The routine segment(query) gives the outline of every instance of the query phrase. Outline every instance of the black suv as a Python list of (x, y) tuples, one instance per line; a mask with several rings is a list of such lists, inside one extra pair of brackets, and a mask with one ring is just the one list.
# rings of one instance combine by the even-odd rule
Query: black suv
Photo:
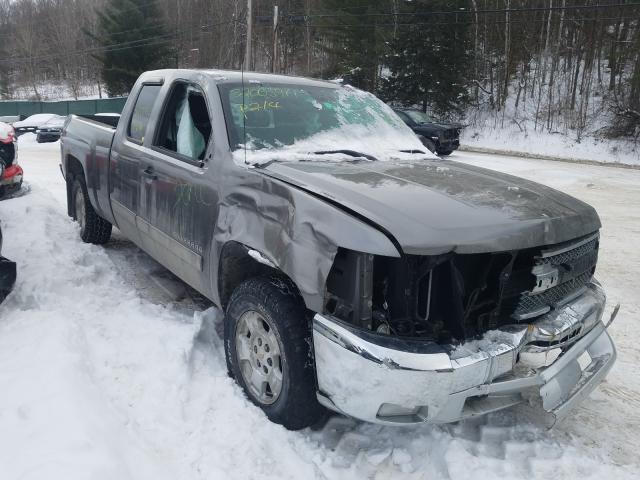
[(407, 125), (417, 134), (424, 145), (432, 152), (442, 155), (449, 155), (459, 147), (459, 135), (462, 125), (441, 123), (434, 120), (428, 115), (420, 110), (411, 108), (393, 109)]

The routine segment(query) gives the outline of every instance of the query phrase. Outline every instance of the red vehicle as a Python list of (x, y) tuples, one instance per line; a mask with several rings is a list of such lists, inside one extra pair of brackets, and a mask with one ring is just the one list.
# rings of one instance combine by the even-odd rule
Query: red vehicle
[(23, 177), (23, 171), (17, 162), (17, 139), (13, 127), (7, 124), (0, 122), (0, 199), (21, 189)]

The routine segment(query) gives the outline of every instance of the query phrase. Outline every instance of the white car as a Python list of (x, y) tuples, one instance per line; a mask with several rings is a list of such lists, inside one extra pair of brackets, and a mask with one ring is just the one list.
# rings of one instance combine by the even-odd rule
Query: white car
[(54, 114), (43, 113), (41, 114), (35, 114), (30, 116), (23, 120), (12, 123), (17, 136), (30, 132), (35, 133), (37, 129), (41, 127), (48, 122), (52, 121), (54, 119), (65, 119), (62, 116)]

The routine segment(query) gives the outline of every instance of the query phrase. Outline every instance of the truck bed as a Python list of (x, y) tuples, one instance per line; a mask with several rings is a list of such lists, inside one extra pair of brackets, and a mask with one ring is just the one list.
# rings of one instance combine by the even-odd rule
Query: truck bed
[[(112, 222), (113, 218), (108, 197), (109, 161), (111, 148), (116, 129), (112, 123), (120, 118), (115, 117), (99, 116), (84, 117), (75, 115), (71, 115), (70, 119), (66, 123), (62, 139), (66, 155), (74, 158), (92, 167), (86, 170), (86, 181), (89, 194), (94, 202), (94, 207), (100, 216)], [(66, 177), (68, 173), (63, 168), (63, 173)]]
[(85, 120), (89, 120), (95, 123), (100, 123), (98, 124), (106, 125), (114, 129), (117, 127), (120, 117), (120, 115), (105, 115), (98, 114), (94, 115), (77, 115)]

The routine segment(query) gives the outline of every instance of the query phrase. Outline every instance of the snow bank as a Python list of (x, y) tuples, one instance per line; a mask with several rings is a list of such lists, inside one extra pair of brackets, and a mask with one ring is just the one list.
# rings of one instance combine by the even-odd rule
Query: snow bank
[(593, 136), (587, 136), (578, 142), (575, 137), (531, 130), (524, 132), (514, 124), (503, 128), (486, 126), (477, 127), (471, 126), (464, 129), (461, 136), (461, 145), (471, 147), (504, 151), (508, 154), (530, 154), (574, 160), (585, 160), (606, 163), (617, 163), (640, 166), (640, 143), (636, 144), (629, 140), (606, 140), (597, 138)]
[[(603, 133), (616, 120), (610, 108), (611, 99), (607, 87), (601, 86), (593, 71), (593, 88), (588, 97), (578, 96), (575, 110), (570, 109), (562, 102), (571, 95), (564, 90), (569, 83), (557, 79), (556, 86), (559, 90), (553, 93), (553, 107), (549, 109), (549, 99), (548, 84), (543, 85), (541, 90), (528, 91), (519, 96), (518, 91), (522, 86), (517, 79), (509, 83), (509, 95), (503, 108), (497, 111), (490, 108), (488, 98), (482, 93), (483, 100), (479, 108), (472, 108), (468, 111), (467, 120), (471, 125), (464, 129), (461, 136), (461, 143), (466, 146), (522, 154), (533, 154), (546, 157), (607, 163), (619, 163), (640, 166), (640, 142), (635, 142), (631, 139), (603, 139)], [(550, 109), (552, 113), (552, 125), (547, 124)], [(581, 121), (579, 112), (582, 107), (584, 117)], [(576, 127), (584, 122), (581, 128)]]

